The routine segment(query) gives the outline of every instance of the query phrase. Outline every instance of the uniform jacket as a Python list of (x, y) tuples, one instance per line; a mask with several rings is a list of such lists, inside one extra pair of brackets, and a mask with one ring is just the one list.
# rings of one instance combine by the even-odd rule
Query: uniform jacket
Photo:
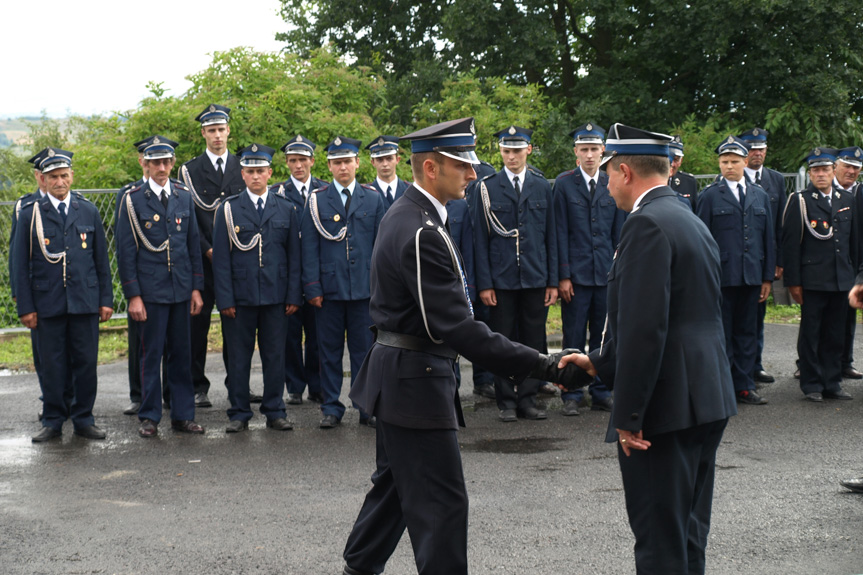
[(468, 207), (472, 218), (474, 218), (478, 207), (481, 208), (481, 204), (478, 203), (479, 195), (479, 183), (488, 176), (493, 175), (498, 171), (489, 162), (481, 161), (480, 164), (473, 165), (477, 178), (469, 183), (465, 191), (465, 199), (468, 203)]
[(307, 300), (322, 296), (326, 299), (346, 301), (366, 299), (370, 297), (369, 271), (373, 248), (380, 223), (385, 211), (380, 194), (373, 187), (356, 184), (347, 215), (340, 194), (334, 185), (325, 186), (316, 190), (321, 225), (331, 236), (336, 236), (343, 227), (347, 226), (346, 238), (338, 242), (327, 239), (320, 234), (313, 221), (308, 201), (301, 220), (302, 270), (303, 291)]
[[(192, 185), (197, 193), (204, 203), (211, 204), (217, 199), (223, 199), (244, 191), (246, 187), (241, 175), (241, 167), (236, 156), (229, 152), (224, 170), (224, 175), (221, 181), (215, 168), (206, 152), (188, 161), (184, 166), (188, 169)], [(199, 230), (200, 250), (203, 255), (212, 247), (212, 235), (215, 212), (204, 210), (196, 205), (195, 207), (197, 224)], [(210, 265), (208, 259), (205, 265), (207, 275), (210, 276)]]
[(19, 215), (22, 207), (41, 198), (40, 190), (38, 188), (35, 191), (21, 196), (16, 202), (13, 209), (12, 220), (9, 242), (9, 247), (8, 268), (10, 283), (10, 289), (12, 297), (15, 298), (17, 289), (15, 277), (14, 258), (15, 253), (14, 244)]
[(764, 282), (772, 282), (775, 275), (775, 238), (772, 215), (767, 194), (758, 186), (747, 181), (743, 207), (723, 180), (706, 187), (699, 195), (696, 214), (706, 225), (719, 247), (722, 270), (722, 287), (737, 286), (759, 286)]
[(409, 184), (400, 178), (396, 178), (395, 188), (393, 191), (394, 200), (391, 202), (385, 193), (385, 189), (380, 188), (376, 179), (368, 184), (376, 189), (381, 195), (385, 207), (385, 211), (389, 209), (394, 201), (403, 195), (404, 191), (408, 188)]
[[(237, 306), (259, 306), (281, 304), (302, 305), (301, 278), (301, 253), (299, 233), (299, 218), (293, 204), (282, 195), (268, 194), (262, 217), (258, 217), (257, 209), (245, 191), (224, 201), (217, 211), (213, 240), (213, 256), (214, 286), (217, 305), (220, 310)], [(225, 209), (225, 203), (230, 203), (234, 228), (240, 243), (248, 245), (256, 234), (261, 233), (263, 243), (260, 254), (257, 246), (245, 252), (239, 249), (229, 238)]]
[(625, 212), (617, 208), (607, 189), (608, 175), (600, 171), (592, 205), (590, 201), (589, 188), (580, 170), (576, 169), (562, 173), (556, 178), (554, 188), (555, 213), (560, 267), (559, 279), (569, 279), (575, 284), (585, 286), (603, 286), (607, 284), (607, 276), (626, 216)]
[[(65, 224), (47, 195), (39, 200), (32, 200), (20, 210), (14, 245), (15, 253), (14, 261), (18, 314), (22, 316), (34, 312), (43, 317), (53, 317), (69, 314), (97, 314), (100, 307), (113, 307), (112, 282), (105, 235), (98, 209), (77, 192), (70, 192), (70, 200)], [(63, 281), (63, 262), (52, 264), (42, 254), (35, 225), (31, 226), (34, 209), (41, 213), (46, 250), (54, 253), (66, 251), (66, 285)]]
[(448, 201), (445, 207), (448, 214), (449, 233), (461, 254), (464, 270), (472, 303), (477, 301), (475, 273), (473, 225), (468, 205), (465, 199)]
[[(430, 201), (412, 185), (387, 213), (382, 222), (372, 261), (370, 315), (378, 329), (429, 339), (420, 311), (415, 240), (420, 229), (420, 262), (422, 295), (431, 333), (471, 361), (486, 365), (500, 375), (522, 380), (537, 363), (537, 352), (489, 330), (485, 323), (474, 320), (467, 299), (462, 278), (454, 269), (450, 253), (438, 228), (444, 227)], [(375, 343), (367, 356), (351, 390), (350, 397), (365, 411), (388, 423), (413, 428), (454, 429), (463, 424), (452, 360), (428, 353), (390, 347)]]
[(116, 227), (115, 239), (118, 257), (118, 267), (124, 293), (127, 299), (140, 295), (145, 302), (167, 304), (188, 301), (193, 290), (202, 290), (204, 286), (199, 236), (191, 194), (180, 181), (170, 179), (171, 192), (166, 211), (157, 195), (153, 193), (148, 183), (129, 190), (126, 195), (131, 198), (142, 232), (154, 248), (158, 248), (166, 239), (170, 239), (170, 269), (166, 252), (152, 253), (137, 239), (131, 223), (125, 201), (121, 205)]
[(782, 267), (782, 219), (784, 208), (786, 201), (785, 180), (781, 173), (763, 166), (760, 186), (764, 189), (768, 196), (774, 225), (775, 242), (777, 255), (777, 266)]
[[(282, 195), (290, 201), (297, 211), (298, 220), (300, 219), (305, 208), (305, 200), (293, 184), (293, 180), (289, 178), (288, 180), (275, 184), (269, 188), (269, 192)], [(319, 179), (311, 175), (308, 185), (307, 194), (312, 192), (317, 189), (328, 185), (328, 182)]]
[(516, 258), (516, 238), (505, 238), (496, 233), (487, 223), (480, 194), (480, 186), (476, 190), (476, 210), (474, 214), (474, 226), (477, 287), (479, 291), (490, 289), (514, 290), (534, 288), (558, 287), (558, 249), (551, 187), (545, 179), (525, 170), (520, 195), (516, 192), (506, 174), (503, 170), (484, 179), (483, 183), (487, 186), (492, 211), (506, 230), (518, 229), (520, 238), (518, 242), (520, 253)]
[(591, 351), (590, 356), (603, 382), (614, 390), (614, 404), (606, 441), (616, 441), (616, 428), (632, 431), (644, 430), (644, 438), (724, 419), (736, 413), (735, 397), (725, 345), (721, 306), (721, 270), (718, 246), (702, 222), (679, 202), (672, 188), (662, 186), (648, 193), (624, 225), (616, 258), (609, 273), (607, 331), (601, 349)]
[[(854, 262), (858, 261), (859, 222), (856, 202), (849, 193), (833, 189), (831, 205), (811, 183), (806, 189), (790, 196), (786, 206), (783, 226), (784, 282), (786, 286), (800, 286), (808, 290), (831, 291), (847, 291), (853, 286), (857, 269)], [(817, 239), (809, 230), (826, 236), (832, 224), (834, 237), (827, 239)], [(806, 221), (801, 217), (800, 198), (805, 202), (807, 214)]]
[(669, 186), (677, 192), (681, 196), (690, 202), (691, 211), (695, 212), (698, 193), (698, 186), (696, 178), (692, 174), (680, 171), (678, 171), (674, 176), (670, 178)]

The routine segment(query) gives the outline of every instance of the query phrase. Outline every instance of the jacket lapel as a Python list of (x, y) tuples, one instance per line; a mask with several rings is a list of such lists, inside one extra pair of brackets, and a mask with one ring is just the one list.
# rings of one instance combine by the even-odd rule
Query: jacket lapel
[(65, 223), (65, 230), (68, 230), (78, 218), (79, 203), (78, 200), (71, 197), (71, 191), (70, 194), (70, 198), (66, 222)]

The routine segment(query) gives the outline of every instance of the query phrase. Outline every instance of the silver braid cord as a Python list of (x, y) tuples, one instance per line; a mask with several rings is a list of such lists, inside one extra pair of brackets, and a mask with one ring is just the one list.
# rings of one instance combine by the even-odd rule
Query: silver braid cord
[(801, 192), (799, 199), (801, 211), (801, 215), (803, 219), (802, 224), (810, 233), (814, 237), (819, 240), (828, 240), (832, 238), (834, 234), (834, 229), (832, 225), (830, 226), (828, 234), (821, 234), (815, 231), (809, 223), (808, 212), (803, 194)]
[(180, 169), (183, 180), (187, 187), (189, 187), (194, 203), (200, 208), (205, 211), (211, 212), (215, 212), (219, 205), (221, 200), (217, 197), (212, 204), (208, 204), (203, 201), (198, 194), (193, 184), (186, 165), (183, 165)]
[(308, 198), (310, 211), (313, 222), (317, 230), (321, 236), (328, 240), (338, 242), (346, 238), (347, 226), (345, 225), (336, 236), (334, 236), (325, 229), (320, 219), (317, 202), (317, 194), (311, 193)]
[(130, 223), (135, 233), (134, 236), (138, 248), (142, 243), (146, 249), (151, 252), (156, 253), (166, 252), (167, 256), (167, 260), (168, 270), (171, 271), (171, 259), (169, 246), (170, 244), (170, 238), (166, 238), (164, 242), (157, 248), (152, 245), (149, 241), (141, 228), (132, 200), (131, 194), (127, 193), (125, 197), (125, 202)]
[(40, 208), (38, 204), (33, 204), (33, 213), (31, 219), (31, 245), (30, 256), (32, 259), (32, 234), (34, 226), (36, 231), (39, 246), (44, 258), (51, 264), (56, 264), (62, 261), (63, 273), (63, 286), (66, 287), (66, 251), (53, 253), (48, 251), (45, 242), (44, 231)]
[(517, 265), (520, 265), (520, 238), (518, 229), (506, 230), (492, 210), (491, 211), (489, 193), (484, 182), (481, 182), (480, 191), (484, 214), (487, 226), (491, 230), (492, 230), (498, 235), (505, 238), (516, 238), (516, 255)]
[(224, 212), (228, 235), (232, 245), (243, 251), (248, 251), (257, 246), (259, 254), (259, 267), (263, 267), (262, 256), (262, 236), (260, 232), (254, 235), (249, 243), (245, 244), (241, 243), (236, 233), (230, 202), (226, 202), (224, 206)]

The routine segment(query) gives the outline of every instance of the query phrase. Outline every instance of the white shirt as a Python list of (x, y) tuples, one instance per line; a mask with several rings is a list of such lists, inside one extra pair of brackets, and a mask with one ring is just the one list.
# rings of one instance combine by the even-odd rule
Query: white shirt
[[(347, 187), (341, 185), (341, 184), (334, 180), (333, 183), (336, 189), (341, 195), (346, 187), (350, 191), (350, 196), (353, 197), (356, 185), (356, 180), (352, 181)], [(343, 198), (345, 202), (346, 205), (346, 199)]]
[(854, 184), (853, 182), (850, 187), (845, 187), (841, 185), (836, 177), (834, 177), (833, 184), (834, 186), (844, 190), (850, 192), (853, 190)]
[(64, 211), (68, 216), (69, 212), (70, 201), (71, 191), (62, 202), (50, 194), (46, 194), (54, 208), (60, 213), (59, 206), (61, 203), (65, 205)]
[(642, 199), (651, 191), (659, 187), (663, 187), (663, 185), (659, 185), (652, 187), (647, 190), (640, 195), (635, 201), (632, 209), (630, 213), (635, 213), (639, 209)]
[[(306, 182), (302, 182), (291, 176), (290, 178), (295, 188), (300, 194), (304, 200), (308, 195), (312, 190), (310, 189), (311, 181), (311, 175)], [(306, 187), (305, 193), (301, 192), (303, 187)]]
[(218, 170), (217, 160), (220, 158), (222, 159), (222, 169), (224, 173), (227, 163), (228, 153), (227, 148), (221, 156), (217, 155), (212, 152), (207, 147), (206, 153), (210, 160), (214, 168)]
[(516, 176), (519, 178), (519, 190), (523, 189), (527, 170), (526, 171), (526, 166), (519, 174), (515, 174), (505, 167), (504, 170), (514, 188), (515, 186), (513, 181)]
[(440, 203), (440, 201), (426, 191), (418, 184), (414, 182), (413, 186), (424, 195), (424, 196), (430, 200), (433, 206), (437, 212), (442, 222), (446, 225), (448, 213), (444, 205)]
[(170, 180), (166, 181), (166, 186), (163, 188), (153, 179), (148, 179), (146, 183), (148, 183), (152, 191), (156, 194), (157, 198), (161, 201), (163, 189), (170, 196), (171, 191), (170, 186)]
[(398, 179), (399, 178), (395, 177), (392, 182), (388, 183), (383, 181), (379, 176), (376, 179), (378, 185), (382, 191), (386, 194), (387, 188), (390, 187), (390, 192), (393, 198), (395, 197), (396, 190), (398, 183)]
[(757, 179), (763, 177), (762, 171), (763, 167), (758, 169), (759, 170), (754, 170), (748, 167), (744, 167), (745, 174), (749, 176), (750, 180), (755, 183)]
[(745, 191), (745, 187), (746, 189), (745, 178), (738, 182), (732, 181), (725, 178), (726, 184), (733, 194), (739, 203), (740, 199), (738, 192), (738, 185), (742, 186)]
[(246, 191), (255, 208), (257, 208), (258, 198), (262, 199), (265, 208), (268, 197), (268, 190), (265, 190), (263, 194), (259, 196), (250, 191), (247, 187)]
[(579, 169), (588, 187), (588, 191), (590, 188), (590, 182), (592, 179), (595, 183), (595, 185), (598, 185), (598, 179), (599, 175), (598, 171), (593, 177), (589, 176), (583, 169), (580, 165)]

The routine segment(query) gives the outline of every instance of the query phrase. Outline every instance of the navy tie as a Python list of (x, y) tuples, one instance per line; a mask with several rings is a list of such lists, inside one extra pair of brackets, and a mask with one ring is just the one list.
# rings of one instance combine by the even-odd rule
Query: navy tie
[(519, 184), (519, 180), (518, 176), (514, 176), (513, 180), (513, 184), (515, 191), (520, 195), (521, 191)]
[(590, 190), (589, 188), (590, 200), (591, 204), (592, 204), (595, 196), (596, 185), (596, 181), (592, 179), (590, 181)]
[(761, 178), (760, 169), (759, 171), (755, 173), (755, 183), (760, 186), (761, 184)]
[(257, 213), (258, 211), (259, 220), (262, 219), (264, 208), (264, 204), (263, 199), (259, 197), (257, 201)]
[(65, 224), (67, 220), (66, 205), (62, 202), (58, 204), (58, 209), (60, 214), (63, 222)]
[(743, 187), (742, 184), (738, 184), (738, 197), (739, 203), (740, 203), (742, 207), (744, 205), (745, 197), (745, 192)]
[(350, 206), (351, 200), (351, 194), (349, 189), (344, 187), (342, 191), (345, 196), (346, 197), (344, 205), (345, 209), (345, 213), (347, 214)]
[(217, 166), (216, 170), (219, 177), (219, 178), (220, 183), (223, 178), (224, 174), (223, 167), (223, 161), (221, 157), (219, 157), (216, 162)]
[(391, 186), (387, 186), (386, 192), (386, 196), (391, 204), (394, 200), (392, 193)]

